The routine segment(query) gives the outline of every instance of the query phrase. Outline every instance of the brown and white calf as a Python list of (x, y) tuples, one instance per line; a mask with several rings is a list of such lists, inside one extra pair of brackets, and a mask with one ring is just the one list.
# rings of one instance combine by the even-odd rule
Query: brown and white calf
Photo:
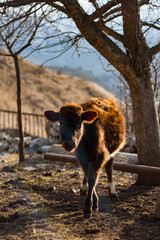
[(73, 104), (73, 103), (65, 105), (61, 107), (59, 112), (51, 111), (46, 111), (45, 115), (50, 122), (59, 121), (60, 123), (60, 128), (62, 144), (63, 148), (69, 152), (76, 151), (76, 155), (80, 163), (84, 173), (83, 185), (82, 186), (82, 191), (88, 191), (87, 194), (84, 211), (86, 215), (90, 216), (92, 211), (92, 210), (97, 211), (98, 209), (98, 197), (96, 191), (96, 186), (101, 168), (104, 166), (107, 173), (109, 185), (109, 190), (110, 194), (116, 195), (116, 193), (112, 179), (112, 173), (113, 159), (109, 156), (115, 153), (122, 147), (125, 140), (125, 128), (124, 119), (120, 110), (117, 106), (112, 100), (108, 100), (99, 98), (92, 98), (80, 105)]

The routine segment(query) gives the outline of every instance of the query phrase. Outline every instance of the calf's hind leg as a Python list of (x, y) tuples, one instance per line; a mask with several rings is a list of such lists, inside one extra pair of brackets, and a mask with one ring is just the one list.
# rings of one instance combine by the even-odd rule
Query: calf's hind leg
[(119, 199), (115, 189), (112, 176), (113, 168), (113, 158), (108, 159), (110, 160), (105, 164), (105, 169), (107, 174), (108, 180), (109, 189), (109, 193), (111, 197), (116, 197), (118, 201)]

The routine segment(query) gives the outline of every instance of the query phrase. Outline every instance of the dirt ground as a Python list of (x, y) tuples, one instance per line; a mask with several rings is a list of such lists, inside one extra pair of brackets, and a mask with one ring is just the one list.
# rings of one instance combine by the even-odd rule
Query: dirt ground
[[(43, 159), (43, 156), (35, 156), (27, 158), (25, 163), (21, 164), (17, 164), (11, 167), (3, 167), (0, 171), (0, 240), (22, 240), (34, 239), (57, 240), (61, 239), (64, 240), (77, 239), (90, 240), (90, 239), (117, 240), (121, 239), (130, 240), (160, 240), (160, 220), (154, 216), (157, 197), (160, 192), (160, 187), (153, 187), (139, 186), (135, 184), (136, 179), (136, 175), (114, 171), (114, 176), (115, 184), (120, 201), (119, 202), (114, 199), (110, 199), (107, 189), (107, 181), (105, 172), (103, 170), (96, 189), (99, 196), (99, 212), (94, 214), (90, 219), (83, 218), (83, 210), (85, 197), (80, 195), (80, 186), (82, 178), (82, 172), (79, 167), (70, 164), (56, 163)], [(2, 157), (0, 163), (4, 162)], [(11, 155), (9, 159), (14, 159)]]

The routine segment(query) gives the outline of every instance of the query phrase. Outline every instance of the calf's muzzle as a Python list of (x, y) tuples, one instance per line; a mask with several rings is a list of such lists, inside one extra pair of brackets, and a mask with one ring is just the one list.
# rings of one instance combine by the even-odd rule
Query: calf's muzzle
[(70, 141), (66, 140), (68, 141), (64, 140), (63, 139), (62, 144), (63, 148), (67, 151), (69, 152), (73, 151), (76, 147), (76, 145), (74, 141)]

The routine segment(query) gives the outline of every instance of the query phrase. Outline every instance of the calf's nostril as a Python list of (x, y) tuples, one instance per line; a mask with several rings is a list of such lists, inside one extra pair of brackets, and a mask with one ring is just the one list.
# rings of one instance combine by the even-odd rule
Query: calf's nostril
[(73, 149), (75, 147), (75, 143), (72, 141), (65, 141), (65, 144), (67, 148)]

